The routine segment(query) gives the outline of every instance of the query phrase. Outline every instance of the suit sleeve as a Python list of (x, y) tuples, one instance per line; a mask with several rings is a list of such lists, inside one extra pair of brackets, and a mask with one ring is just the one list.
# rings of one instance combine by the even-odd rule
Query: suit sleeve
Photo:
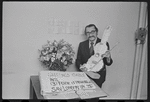
[(80, 69), (80, 65), (82, 62), (81, 49), (81, 44), (80, 42), (78, 49), (76, 61), (75, 63), (78, 70), (79, 69), (80, 71), (79, 67)]
[[(110, 59), (110, 63), (108, 63), (106, 57), (104, 57), (103, 60), (104, 64), (108, 66), (110, 66), (113, 62), (112, 58)], [(107, 42), (106, 44), (108, 48), (109, 51), (110, 47), (109, 49), (109, 43)]]

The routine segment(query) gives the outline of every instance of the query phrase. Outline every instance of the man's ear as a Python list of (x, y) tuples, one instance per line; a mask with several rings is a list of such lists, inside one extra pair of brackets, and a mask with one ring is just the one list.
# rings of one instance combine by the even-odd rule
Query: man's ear
[(98, 32), (96, 32), (97, 38), (98, 36)]

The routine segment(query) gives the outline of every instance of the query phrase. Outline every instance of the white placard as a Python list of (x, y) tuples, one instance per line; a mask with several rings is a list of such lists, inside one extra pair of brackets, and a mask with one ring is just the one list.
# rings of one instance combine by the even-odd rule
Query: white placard
[(85, 89), (95, 89), (96, 87), (87, 76), (84, 72), (69, 72), (53, 71), (42, 71), (38, 73), (40, 74), (39, 75), (41, 87), (41, 94), (52, 93), (57, 93), (66, 91), (75, 90), (75, 91)]

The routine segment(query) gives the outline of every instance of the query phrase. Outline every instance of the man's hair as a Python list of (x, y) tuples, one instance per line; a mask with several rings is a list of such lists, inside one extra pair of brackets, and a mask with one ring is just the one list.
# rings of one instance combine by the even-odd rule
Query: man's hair
[(94, 26), (94, 27), (96, 31), (97, 32), (98, 32), (98, 28), (93, 24), (90, 24), (86, 26), (84, 32), (86, 36), (86, 28)]

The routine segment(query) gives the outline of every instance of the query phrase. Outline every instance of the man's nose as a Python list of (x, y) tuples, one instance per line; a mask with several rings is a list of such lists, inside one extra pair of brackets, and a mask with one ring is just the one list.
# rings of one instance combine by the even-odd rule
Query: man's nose
[(91, 32), (89, 35), (90, 36), (94, 36)]
[(96, 37), (92, 35), (90, 37), (89, 35), (89, 39), (91, 37)]

